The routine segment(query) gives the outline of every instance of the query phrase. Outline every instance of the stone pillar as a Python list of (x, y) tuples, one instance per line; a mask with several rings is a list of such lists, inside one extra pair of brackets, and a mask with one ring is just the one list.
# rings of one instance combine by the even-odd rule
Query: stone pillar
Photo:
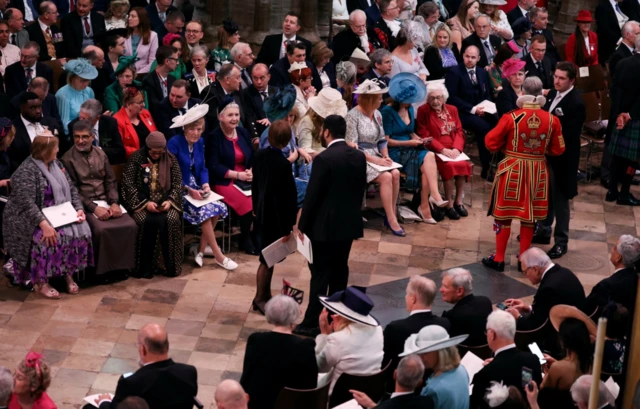
[[(598, 0), (563, 0), (561, 3), (561, 7), (555, 20), (553, 28), (556, 45), (560, 45), (565, 44), (568, 38), (575, 30), (576, 24), (574, 19), (577, 15), (579, 10), (588, 9), (593, 15)], [(591, 30), (595, 30), (594, 26)]]
[(322, 39), (326, 40), (329, 38), (332, 18), (332, 11), (333, 5), (331, 1), (323, 0), (319, 2), (317, 24), (317, 28), (318, 34)]
[(301, 8), (299, 12), (301, 16), (300, 22), (301, 28), (299, 34), (313, 43), (315, 43), (320, 40), (316, 26), (318, 21), (318, 0), (294, 0), (293, 3), (301, 4)]
[(270, 33), (271, 9), (271, 0), (255, 0), (254, 16), (253, 21), (253, 28), (246, 37), (245, 41), (254, 44), (261, 44), (264, 39), (264, 37)]

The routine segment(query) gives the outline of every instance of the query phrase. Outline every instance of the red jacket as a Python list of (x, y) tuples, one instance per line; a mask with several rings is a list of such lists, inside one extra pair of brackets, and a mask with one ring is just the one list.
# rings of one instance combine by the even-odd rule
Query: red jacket
[[(599, 63), (598, 56), (598, 39), (596, 33), (592, 31), (589, 31), (589, 37), (590, 55), (587, 51), (586, 47), (586, 43), (582, 40), (582, 46), (588, 61), (587, 65), (590, 66), (596, 65)], [(576, 64), (575, 59), (576, 35), (575, 32), (569, 37), (565, 46), (566, 58), (569, 61)]]
[[(141, 148), (137, 133), (126, 112), (124, 106), (112, 117), (117, 120), (119, 132), (120, 132), (125, 149), (126, 157), (127, 159), (134, 152)], [(158, 131), (154, 123), (151, 115), (149, 111), (143, 108), (139, 115), (139, 119), (144, 122), (150, 132)]]
[(422, 138), (433, 137), (433, 139), (427, 146), (429, 150), (439, 153), (444, 149), (456, 149), (460, 152), (464, 151), (465, 138), (462, 125), (460, 121), (457, 108), (455, 106), (446, 104), (445, 106), (451, 116), (452, 120), (455, 124), (455, 130), (452, 135), (443, 135), (436, 124), (437, 113), (431, 109), (428, 103), (421, 106), (418, 110), (418, 114), (416, 120), (415, 133)]

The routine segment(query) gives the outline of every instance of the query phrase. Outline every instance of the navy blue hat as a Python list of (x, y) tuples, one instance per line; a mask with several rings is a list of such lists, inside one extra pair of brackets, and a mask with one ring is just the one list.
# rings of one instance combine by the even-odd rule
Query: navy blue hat
[(344, 291), (340, 291), (335, 293), (329, 297), (319, 297), (321, 302), (327, 309), (352, 321), (366, 325), (373, 326), (380, 325), (376, 318), (370, 315), (370, 313), (374, 306), (373, 302), (365, 293), (366, 289), (362, 287), (351, 286)]
[(533, 26), (533, 24), (529, 18), (523, 17), (519, 17), (512, 25), (512, 29), (514, 34), (514, 38), (517, 38), (523, 34), (531, 30)]
[(296, 90), (293, 85), (289, 84), (282, 89), (278, 91), (275, 95), (271, 95), (265, 100), (263, 108), (266, 115), (270, 122), (275, 122), (276, 120), (285, 119), (295, 104), (296, 100)]

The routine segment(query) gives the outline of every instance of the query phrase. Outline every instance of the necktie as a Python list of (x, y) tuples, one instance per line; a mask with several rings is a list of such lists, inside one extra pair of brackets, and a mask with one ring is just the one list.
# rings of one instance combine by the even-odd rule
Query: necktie
[(263, 102), (264, 101), (268, 98), (268, 93), (265, 91), (264, 91), (260, 92), (260, 94)]
[(541, 62), (538, 62), (537, 64), (537, 68), (539, 72), (539, 77), (541, 80), (544, 86), (546, 86), (546, 76)]
[(473, 69), (468, 71), (471, 81), (474, 84), (472, 85), (477, 85), (477, 80), (475, 72)]
[(11, 37), (11, 42), (13, 45), (17, 45), (16, 42), (16, 34), (12, 34)]
[(159, 17), (163, 23), (166, 21), (166, 12), (161, 12), (160, 14), (159, 12)]
[(180, 108), (179, 111), (181, 115), (185, 115), (186, 114), (186, 110), (183, 106), (183, 108)]
[(27, 0), (27, 5), (30, 9), (33, 15), (34, 21), (37, 20), (38, 16), (37, 10), (35, 6), (34, 5), (33, 0)]
[(94, 127), (91, 132), (94, 137), (94, 139), (92, 143), (92, 145), (97, 147), (99, 146), (98, 139), (98, 135)]
[(91, 27), (88, 20), (88, 16), (86, 16), (83, 18), (84, 22), (84, 28), (87, 35), (88, 36), (89, 36), (91, 31)]
[(491, 45), (490, 45), (488, 40), (485, 40), (484, 42), (484, 46), (486, 50), (488, 62), (489, 64), (492, 62), (493, 58), (493, 51)]
[(553, 111), (559, 103), (561, 101), (562, 97), (560, 93), (557, 93), (557, 94), (552, 103), (549, 110), (550, 113), (553, 113)]
[(618, 4), (616, 1), (615, 5), (615, 9), (618, 13), (622, 14), (621, 9), (620, 9)]
[(32, 78), (32, 71), (33, 71), (31, 67), (27, 67), (25, 70), (25, 74), (28, 84)]
[(242, 69), (241, 71), (241, 75), (244, 82), (247, 86), (252, 84), (252, 83), (249, 77), (246, 72), (246, 69)]
[(52, 38), (52, 36), (51, 32), (50, 27), (47, 27), (45, 31), (46, 31), (47, 36), (50, 38)]

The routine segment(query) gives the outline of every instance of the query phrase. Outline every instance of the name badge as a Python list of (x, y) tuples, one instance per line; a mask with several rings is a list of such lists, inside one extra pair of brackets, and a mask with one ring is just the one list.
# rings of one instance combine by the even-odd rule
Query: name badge
[(63, 41), (63, 37), (62, 33), (55, 33), (52, 39), (54, 43), (59, 43)]

